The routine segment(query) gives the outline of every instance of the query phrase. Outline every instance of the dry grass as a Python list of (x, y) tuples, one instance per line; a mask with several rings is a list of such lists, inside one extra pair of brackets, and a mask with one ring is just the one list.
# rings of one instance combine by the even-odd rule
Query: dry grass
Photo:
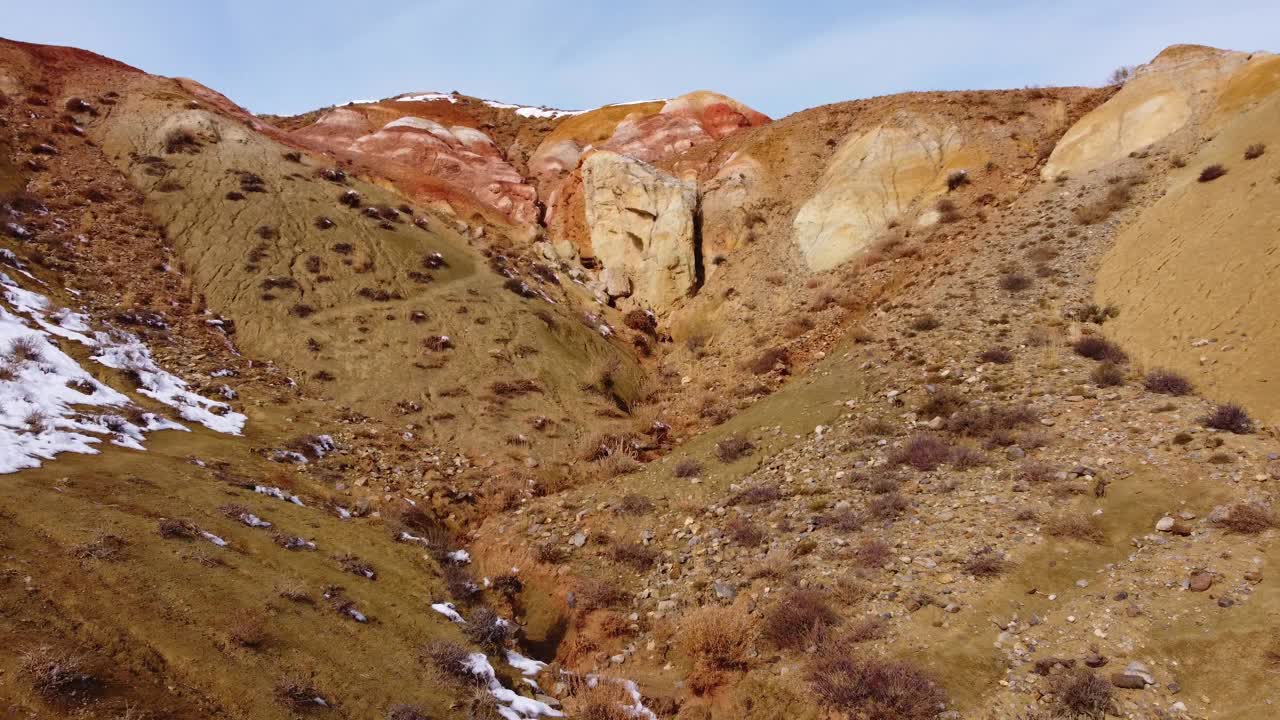
[(610, 556), (613, 561), (630, 566), (638, 571), (643, 571), (652, 567), (659, 556), (658, 551), (642, 544), (633, 542), (614, 544), (610, 549)]
[(703, 468), (701, 464), (697, 460), (690, 458), (686, 458), (677, 462), (673, 469), (673, 475), (678, 478), (688, 478), (697, 476), (702, 472)]
[(80, 700), (90, 695), (98, 689), (101, 683), (89, 670), (84, 655), (60, 651), (48, 646), (41, 646), (22, 653), (19, 664), (21, 672), (31, 684), (35, 691), (46, 698), (67, 702)]
[(1130, 181), (1125, 180), (1111, 187), (1104, 196), (1094, 201), (1078, 207), (1073, 211), (1074, 218), (1080, 225), (1092, 225), (1107, 219), (1113, 213), (1125, 207), (1130, 203), (1132, 196), (1132, 185)]
[(261, 614), (247, 610), (241, 610), (232, 616), (227, 631), (227, 636), (231, 643), (244, 648), (255, 649), (262, 647), (267, 641), (266, 623)]
[(1265, 508), (1256, 504), (1248, 503), (1237, 503), (1230, 508), (1226, 517), (1222, 522), (1223, 526), (1234, 532), (1244, 534), (1254, 534), (1262, 532), (1277, 525), (1277, 521), (1274, 515)]
[(128, 544), (126, 540), (118, 536), (107, 533), (98, 533), (93, 540), (75, 547), (74, 552), (77, 558), (107, 561), (118, 561), (123, 559), (125, 555), (125, 550)]
[(311, 708), (322, 707), (317, 701), (323, 697), (320, 692), (309, 678), (299, 675), (289, 675), (278, 680), (274, 688), (276, 697), (279, 702), (292, 710), (301, 711)]
[(158, 531), (161, 536), (166, 539), (192, 539), (199, 533), (199, 529), (189, 521), (181, 519), (161, 519), (158, 523)]
[(575, 607), (585, 612), (616, 606), (627, 600), (627, 594), (608, 581), (594, 578), (581, 578), (574, 587)]
[(808, 589), (791, 591), (779, 599), (765, 612), (762, 628), (762, 636), (780, 649), (794, 649), (816, 644), (824, 638), (829, 630), (839, 623), (839, 617), (819, 591)]
[(1045, 532), (1052, 536), (1057, 537), (1075, 539), (1101, 544), (1105, 543), (1106, 539), (1105, 535), (1090, 515), (1061, 515), (1047, 521), (1044, 526)]
[(855, 657), (846, 650), (833, 645), (822, 649), (809, 664), (807, 675), (814, 692), (823, 704), (851, 718), (883, 720), (929, 720), (937, 716), (946, 703), (946, 694), (927, 674), (908, 663), (878, 659), (873, 657)]
[(952, 454), (952, 447), (940, 438), (930, 434), (918, 434), (909, 439), (903, 446), (897, 449), (890, 455), (889, 460), (892, 464), (899, 465), (907, 464), (918, 470), (925, 471), (932, 471), (942, 464), (948, 461)]
[(482, 682), (481, 677), (472, 672), (468, 664), (471, 651), (462, 645), (455, 642), (444, 640), (434, 640), (419, 647), (418, 654), (420, 661), (424, 662), (439, 676), (444, 679), (464, 684), (477, 684)]
[(1093, 368), (1090, 374), (1090, 379), (1098, 388), (1115, 387), (1124, 385), (1126, 380), (1126, 374), (1122, 366), (1110, 361), (1104, 361)]
[(1112, 686), (1108, 681), (1090, 671), (1082, 669), (1059, 677), (1053, 688), (1059, 713), (1067, 717), (1084, 718), (1100, 720), (1112, 709)]
[(743, 609), (736, 607), (703, 607), (689, 614), (681, 629), (680, 648), (697, 664), (703, 664), (715, 670), (741, 669), (747, 666), (756, 631), (750, 617)]
[(726, 531), (731, 540), (744, 547), (755, 547), (761, 544), (765, 539), (766, 535), (759, 525), (741, 517), (735, 517), (727, 523)]

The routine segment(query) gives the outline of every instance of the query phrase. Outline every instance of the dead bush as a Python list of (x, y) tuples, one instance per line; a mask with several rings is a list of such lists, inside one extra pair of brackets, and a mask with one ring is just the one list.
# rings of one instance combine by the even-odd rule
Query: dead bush
[(1209, 182), (1224, 176), (1228, 171), (1222, 164), (1212, 164), (1203, 168), (1197, 179), (1201, 183)]
[(1088, 670), (1080, 669), (1060, 676), (1053, 688), (1058, 708), (1064, 716), (1100, 720), (1112, 709), (1112, 687), (1110, 682)]
[(124, 538), (108, 533), (98, 533), (93, 540), (75, 547), (74, 552), (77, 558), (107, 561), (117, 561), (124, 558), (127, 542)]
[(418, 649), (419, 660), (428, 664), (444, 678), (466, 684), (479, 684), (483, 682), (482, 678), (470, 669), (470, 650), (455, 642), (444, 640), (435, 640), (425, 644)]
[(309, 678), (301, 675), (289, 675), (278, 680), (274, 688), (276, 697), (279, 702), (292, 710), (301, 711), (311, 708), (327, 706), (322, 695)]
[(711, 668), (721, 670), (744, 669), (747, 665), (755, 633), (750, 616), (738, 607), (703, 607), (688, 615), (681, 629), (680, 645), (684, 652), (698, 664), (704, 664)]
[(246, 648), (255, 649), (264, 645), (267, 639), (266, 624), (261, 614), (246, 610), (242, 610), (233, 615), (228, 625), (227, 632), (228, 639), (234, 644)]
[(937, 436), (930, 434), (917, 434), (911, 438), (901, 447), (890, 454), (889, 461), (896, 466), (905, 464), (922, 471), (931, 471), (949, 460), (952, 452), (951, 446)]
[(701, 464), (697, 460), (690, 458), (684, 458), (676, 463), (673, 469), (673, 475), (678, 478), (688, 478), (697, 476), (702, 472), (703, 468)]
[(793, 649), (819, 643), (831, 628), (839, 623), (839, 617), (819, 591), (810, 589), (797, 589), (789, 592), (778, 600), (765, 612), (762, 622), (762, 636), (781, 649)]
[(616, 562), (630, 566), (639, 571), (647, 570), (654, 565), (659, 555), (658, 551), (642, 544), (633, 542), (614, 544), (610, 550), (610, 557)]
[(965, 572), (976, 577), (994, 577), (1003, 573), (1006, 568), (1006, 563), (993, 549), (986, 547), (972, 554), (963, 565)]
[(1124, 386), (1126, 378), (1126, 374), (1123, 368), (1119, 365), (1110, 361), (1105, 361), (1094, 367), (1090, 374), (1090, 381), (1100, 388)]
[(807, 677), (816, 695), (822, 703), (851, 718), (863, 718), (879, 720), (932, 720), (946, 705), (946, 694), (927, 674), (908, 663), (868, 657), (855, 658), (845, 649), (833, 644), (822, 649), (811, 662), (807, 670)]
[(1252, 160), (1260, 157), (1265, 154), (1266, 146), (1262, 143), (1254, 143), (1247, 146), (1244, 152), (1244, 160)]
[(1237, 503), (1231, 507), (1221, 524), (1233, 532), (1244, 534), (1255, 534), (1276, 526), (1278, 520), (1265, 508), (1253, 503)]
[(954, 191), (959, 188), (970, 183), (968, 172), (962, 169), (950, 172), (946, 179), (946, 185), (949, 192)]
[(1073, 351), (1082, 357), (1101, 362), (1107, 361), (1115, 363), (1124, 363), (1128, 361), (1128, 356), (1119, 346), (1102, 337), (1095, 335), (1083, 335), (1072, 344)]
[(1190, 394), (1193, 390), (1191, 382), (1184, 376), (1172, 370), (1156, 368), (1148, 372), (1144, 379), (1144, 388), (1150, 392), (1178, 396)]
[(585, 612), (613, 607), (627, 601), (627, 595), (613, 584), (605, 580), (590, 578), (584, 578), (579, 580), (574, 589), (574, 606)]
[(615, 511), (619, 514), (626, 515), (643, 515), (651, 513), (654, 509), (654, 504), (648, 497), (632, 493), (625, 495), (620, 501), (618, 506)]
[(913, 319), (910, 324), (911, 329), (918, 332), (924, 332), (933, 330), (941, 327), (942, 322), (932, 314), (925, 313)]
[(868, 514), (873, 518), (881, 520), (893, 520), (907, 510), (910, 506), (909, 502), (899, 493), (895, 491), (877, 497), (868, 504)]
[(892, 557), (892, 548), (885, 542), (875, 539), (863, 541), (853, 552), (853, 560), (860, 566), (866, 568), (880, 568), (889, 562)]
[(82, 700), (96, 691), (102, 683), (88, 670), (86, 658), (82, 655), (58, 650), (48, 646), (42, 646), (24, 652), (20, 657), (19, 668), (36, 692), (47, 698), (67, 702)]
[(1132, 197), (1132, 181), (1124, 180), (1110, 188), (1105, 195), (1094, 201), (1078, 207), (1072, 212), (1078, 223), (1082, 225), (1092, 225), (1107, 219), (1110, 215), (1128, 205)]
[(1253, 421), (1243, 407), (1233, 403), (1229, 403), (1216, 406), (1210, 413), (1201, 417), (1200, 423), (1206, 427), (1238, 434), (1248, 434), (1254, 432), (1254, 425)]
[(731, 519), (726, 528), (727, 535), (736, 543), (745, 547), (755, 547), (761, 544), (765, 539), (765, 533), (760, 526), (743, 517), (736, 517)]
[(992, 347), (982, 352), (979, 356), (979, 362), (998, 364), (1010, 364), (1013, 360), (1013, 354), (1005, 348), (1001, 347)]
[(715, 454), (722, 463), (730, 463), (749, 455), (754, 451), (755, 445), (744, 435), (740, 433), (723, 439), (715, 444)]
[(464, 634), (473, 642), (491, 651), (502, 650), (511, 635), (511, 624), (502, 618), (492, 609), (488, 607), (480, 607), (472, 612), (466, 624), (462, 626)]
[(732, 506), (741, 505), (758, 505), (775, 502), (781, 498), (782, 494), (776, 485), (770, 484), (761, 484), (750, 487), (738, 492), (729, 498), (728, 504)]
[(181, 519), (161, 519), (158, 523), (158, 531), (161, 536), (166, 539), (190, 539), (195, 537), (199, 533), (199, 529), (195, 525), (189, 521)]
[(1051, 519), (1045, 523), (1044, 529), (1050, 536), (1075, 539), (1101, 544), (1106, 542), (1105, 535), (1092, 517), (1087, 515), (1072, 515), (1064, 514)]
[(747, 363), (746, 368), (755, 375), (762, 375), (771, 372), (781, 365), (784, 369), (789, 366), (789, 355), (785, 349), (777, 347), (772, 347), (764, 350)]
[(167, 154), (176, 154), (180, 153), (195, 154), (200, 151), (201, 143), (194, 133), (189, 130), (181, 128), (175, 128), (168, 132), (165, 138), (165, 149)]
[(965, 405), (968, 401), (966, 397), (956, 390), (950, 387), (942, 387), (927, 395), (926, 401), (920, 407), (918, 413), (924, 417), (931, 418), (937, 416), (948, 417)]
[(998, 284), (1001, 289), (1010, 292), (1021, 292), (1031, 287), (1033, 282), (1031, 278), (1024, 273), (1016, 272), (1003, 273), (999, 278)]
[(406, 704), (397, 704), (388, 708), (386, 716), (386, 720), (431, 720), (431, 716), (424, 710), (420, 707)]

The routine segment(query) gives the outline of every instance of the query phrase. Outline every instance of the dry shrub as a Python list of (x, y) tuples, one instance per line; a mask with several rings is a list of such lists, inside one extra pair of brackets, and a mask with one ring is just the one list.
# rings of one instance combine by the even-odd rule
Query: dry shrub
[(592, 578), (581, 578), (574, 587), (574, 606), (584, 612), (613, 607), (625, 602), (628, 597), (624, 592), (608, 581)]
[(20, 658), (19, 668), (37, 693), (47, 698), (68, 702), (82, 699), (96, 691), (102, 683), (88, 670), (86, 658), (82, 655), (60, 651), (48, 646), (42, 646), (24, 652)]
[(490, 607), (479, 607), (472, 612), (466, 624), (462, 626), (464, 634), (473, 642), (492, 651), (502, 649), (511, 634), (511, 625), (501, 617)]
[(1020, 464), (1013, 472), (1013, 479), (1020, 482), (1041, 483), (1052, 481), (1055, 475), (1055, 470), (1051, 465), (1037, 460), (1027, 460)]
[(228, 638), (232, 643), (241, 647), (253, 649), (261, 647), (267, 640), (266, 624), (260, 613), (242, 609), (232, 616), (227, 631)]
[(161, 519), (158, 523), (158, 531), (161, 536), (166, 539), (190, 539), (195, 537), (199, 531), (197, 527), (189, 521), (181, 519)]
[(970, 179), (967, 171), (961, 169), (950, 172), (946, 179), (946, 183), (948, 191), (954, 191), (962, 186), (970, 183)]
[(471, 671), (469, 665), (471, 650), (458, 643), (445, 640), (434, 640), (419, 647), (418, 652), (419, 659), (430, 666), (437, 674), (446, 679), (465, 684), (477, 684), (482, 682), (480, 676)]
[(1121, 386), (1125, 384), (1126, 374), (1123, 368), (1119, 365), (1110, 361), (1105, 361), (1094, 367), (1090, 374), (1090, 379), (1098, 388), (1115, 387)]
[(784, 368), (788, 367), (790, 363), (789, 353), (784, 349), (779, 347), (772, 347), (764, 350), (746, 364), (746, 369), (757, 375), (767, 374), (780, 365)]
[(781, 331), (784, 337), (791, 339), (798, 338), (814, 328), (815, 324), (813, 320), (805, 316), (800, 316), (788, 320), (782, 327)]
[(274, 688), (276, 697), (279, 702), (292, 710), (300, 711), (321, 706), (317, 700), (323, 697), (310, 679), (301, 675), (289, 675), (278, 680)]
[(490, 384), (490, 391), (495, 397), (502, 398), (518, 397), (526, 394), (543, 392), (537, 384), (530, 380), (524, 379), (517, 379), (508, 381), (496, 381)]
[(951, 446), (937, 436), (930, 434), (917, 434), (908, 440), (906, 444), (894, 451), (889, 458), (890, 463), (897, 465), (907, 464), (918, 470), (925, 471), (931, 471), (947, 461), (951, 456), (952, 450)]
[(1244, 159), (1249, 160), (1257, 159), (1258, 158), (1265, 154), (1266, 146), (1262, 143), (1254, 143), (1247, 146), (1244, 152)]
[(992, 548), (986, 547), (974, 553), (963, 565), (965, 572), (976, 577), (994, 577), (1003, 573), (1006, 568), (1006, 563)]
[(735, 517), (729, 521), (726, 530), (729, 537), (736, 543), (745, 547), (755, 547), (761, 544), (765, 539), (766, 535), (759, 525), (743, 517)]
[(1105, 543), (1105, 535), (1090, 515), (1060, 515), (1046, 522), (1044, 528), (1050, 536), (1075, 539), (1101, 544)]
[(1217, 406), (1209, 413), (1200, 419), (1201, 424), (1207, 427), (1237, 434), (1248, 434), (1254, 432), (1254, 423), (1242, 406), (1232, 403)]
[(673, 475), (678, 478), (685, 478), (694, 477), (700, 474), (703, 469), (701, 463), (694, 459), (690, 458), (684, 458), (676, 463), (673, 469)]
[(1107, 361), (1115, 363), (1125, 363), (1128, 359), (1127, 354), (1117, 345), (1097, 335), (1085, 335), (1076, 340), (1072, 345), (1074, 352), (1083, 357), (1100, 362)]
[(881, 617), (870, 617), (859, 620), (839, 634), (834, 640), (841, 645), (856, 644), (884, 638), (888, 633), (887, 623)]
[(899, 492), (891, 492), (875, 498), (868, 504), (868, 514), (875, 519), (884, 520), (893, 520), (907, 510), (910, 506), (909, 502)]
[(74, 552), (77, 558), (108, 561), (117, 561), (123, 559), (128, 542), (121, 537), (107, 533), (98, 533), (93, 540), (75, 547)]
[(1013, 362), (1013, 354), (1008, 350), (1002, 347), (992, 347), (982, 352), (979, 356), (979, 361), (984, 363), (1003, 364), (1007, 364)]
[(181, 128), (174, 128), (166, 135), (165, 142), (165, 149), (167, 154), (185, 153), (192, 154), (199, 153), (200, 143), (197, 137), (189, 130)]
[[(747, 674), (736, 682), (732, 691), (733, 708), (728, 717), (739, 718), (743, 720), (818, 720), (820, 711), (813, 703), (807, 688), (793, 673), (777, 675), (764, 671), (755, 671)], [(677, 717), (674, 713), (658, 717)]]
[(817, 643), (825, 637), (828, 631), (839, 623), (839, 617), (819, 591), (810, 589), (797, 589), (789, 592), (777, 601), (764, 614), (762, 630), (762, 636), (781, 649), (795, 649)]
[(683, 625), (680, 643), (682, 649), (694, 662), (718, 670), (741, 669), (747, 666), (755, 632), (750, 616), (739, 607), (703, 607), (689, 614)]
[(918, 332), (925, 332), (939, 328), (942, 324), (940, 320), (933, 315), (926, 313), (913, 319), (910, 325), (911, 329)]
[(1179, 396), (1186, 395), (1193, 391), (1193, 387), (1190, 381), (1184, 376), (1172, 370), (1157, 368), (1147, 373), (1144, 379), (1144, 389), (1155, 393)]
[(966, 405), (968, 401), (966, 397), (952, 387), (942, 387), (928, 395), (926, 400), (919, 408), (919, 414), (927, 418), (938, 416), (947, 417)]
[(935, 208), (939, 215), (939, 222), (944, 223), (953, 223), (959, 221), (962, 217), (956, 204), (952, 201), (948, 199), (942, 199), (937, 202)]
[(615, 511), (619, 514), (626, 515), (643, 515), (651, 513), (654, 509), (654, 504), (648, 497), (641, 495), (632, 493), (624, 496), (620, 501), (618, 506)]
[(807, 673), (810, 684), (822, 703), (849, 717), (882, 720), (929, 720), (937, 716), (946, 703), (946, 694), (929, 676), (914, 666), (904, 662), (884, 660), (871, 657), (855, 658), (846, 650), (833, 645), (825, 648), (811, 661)]
[(1031, 287), (1033, 281), (1030, 277), (1023, 273), (1015, 272), (1001, 274), (998, 280), (998, 284), (1001, 289), (1010, 292), (1021, 292)]
[(1209, 182), (1224, 176), (1228, 171), (1222, 164), (1211, 164), (1202, 169), (1197, 179), (1201, 183)]
[(853, 552), (853, 560), (860, 566), (866, 568), (880, 568), (887, 564), (892, 558), (892, 548), (885, 542), (875, 539), (863, 541)]
[(1245, 534), (1255, 534), (1276, 526), (1277, 522), (1275, 517), (1263, 507), (1253, 503), (1237, 503), (1230, 508), (1221, 524), (1233, 532)]
[(431, 716), (424, 710), (420, 707), (406, 704), (397, 704), (388, 708), (386, 716), (386, 720), (431, 720)]
[(755, 445), (744, 435), (740, 433), (729, 436), (715, 444), (715, 454), (722, 463), (730, 463), (749, 455), (754, 451)]
[(1132, 182), (1127, 180), (1119, 183), (1110, 188), (1104, 196), (1092, 202), (1078, 207), (1074, 210), (1073, 214), (1077, 222), (1082, 225), (1091, 225), (1103, 221), (1113, 213), (1128, 205), (1132, 196)]
[(759, 484), (743, 490), (730, 497), (728, 501), (728, 505), (757, 505), (774, 502), (782, 498), (782, 493), (775, 484)]
[(610, 557), (616, 562), (630, 566), (639, 571), (647, 570), (654, 565), (659, 555), (658, 551), (642, 544), (633, 542), (615, 544), (610, 548)]
[(599, 677), (596, 682), (572, 683), (576, 686), (571, 696), (565, 698), (565, 709), (571, 717), (577, 720), (633, 720), (636, 716), (626, 708), (634, 703), (621, 682)]
[(1100, 720), (1112, 709), (1112, 687), (1110, 682), (1090, 671), (1082, 669), (1060, 676), (1053, 688), (1060, 713), (1068, 717), (1085, 718)]

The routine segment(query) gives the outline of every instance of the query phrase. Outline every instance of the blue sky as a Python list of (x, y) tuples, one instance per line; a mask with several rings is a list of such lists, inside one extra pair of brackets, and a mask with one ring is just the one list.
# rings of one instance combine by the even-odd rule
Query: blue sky
[(1143, 63), (1168, 44), (1192, 42), (1244, 50), (1280, 50), (1280, 2), (1229, 0), (1003, 2), (984, 0), (940, 2), (767, 2), (704, 0), (596, 3), (519, 0), (343, 1), (201, 0), (197, 2), (126, 0), (0, 0), (0, 37), (83, 47), (162, 75), (193, 77), (256, 112), (294, 113), (358, 98), (379, 98), (410, 91), (453, 90), (497, 100), (575, 109), (608, 103), (671, 96), (702, 87), (727, 93), (775, 117), (819, 104), (909, 90), (1014, 87), (1030, 85), (1099, 84), (1116, 65)]

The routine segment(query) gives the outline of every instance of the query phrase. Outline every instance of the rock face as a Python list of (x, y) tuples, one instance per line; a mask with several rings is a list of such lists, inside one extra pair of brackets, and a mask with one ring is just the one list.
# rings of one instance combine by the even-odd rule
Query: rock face
[(1197, 46), (1171, 46), (1137, 72), (1113, 98), (1084, 117), (1071, 128), (1058, 143), (1042, 171), (1042, 177), (1049, 179), (1063, 173), (1079, 175), (1106, 165), (1165, 138), (1191, 124), (1207, 122), (1217, 115), (1217, 108), (1225, 103), (1233, 114), (1270, 91), (1266, 87), (1277, 82), (1275, 56), (1262, 53), (1250, 54)]
[(877, 127), (853, 134), (844, 141), (832, 159), (813, 196), (800, 208), (793, 223), (794, 241), (810, 271), (829, 270), (866, 250), (889, 222), (945, 192), (947, 175), (950, 171), (982, 164), (985, 159), (981, 152), (966, 147), (966, 138), (957, 126), (912, 113), (902, 113)]
[(478, 204), (494, 210), (512, 224), (528, 227), (537, 222), (536, 192), (504, 157), (488, 134), (464, 125), (449, 126), (428, 118), (404, 115), (378, 125), (368, 112), (349, 108), (337, 108), (322, 115), (318, 121), (291, 134), (292, 138), (310, 147), (348, 153), (375, 168), (409, 195), (424, 200), (436, 199), (442, 186), (472, 196)]
[(697, 283), (694, 215), (697, 205), (696, 186), (659, 171), (646, 163), (612, 152), (594, 152), (583, 161), (581, 170), (586, 223), (589, 234), (591, 252), (609, 271), (617, 288), (629, 284), (631, 295), (642, 303), (658, 309), (665, 308), (688, 293)]
[[(1272, 136), (1280, 121), (1280, 92), (1276, 90), (1270, 100), (1225, 127), (1170, 178), (1167, 193), (1119, 236), (1099, 271), (1096, 294), (1099, 303), (1114, 303), (1121, 311), (1104, 329), (1144, 365), (1169, 367), (1191, 376), (1199, 390), (1214, 400), (1240, 402), (1265, 422), (1280, 422), (1280, 387), (1275, 378), (1275, 359), (1280, 351), (1280, 323), (1273, 304), (1280, 272), (1280, 184), (1274, 180), (1280, 169), (1280, 152), (1268, 146), (1262, 156), (1245, 160), (1245, 149)], [(1220, 163), (1228, 173), (1208, 183), (1196, 181), (1202, 167)]]

